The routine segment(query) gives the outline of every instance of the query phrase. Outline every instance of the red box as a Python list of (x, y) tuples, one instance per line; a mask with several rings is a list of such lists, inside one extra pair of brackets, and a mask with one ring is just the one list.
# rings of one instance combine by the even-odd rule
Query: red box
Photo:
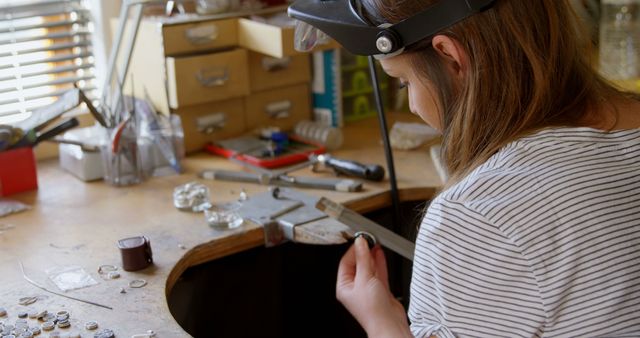
[(0, 196), (6, 196), (20, 192), (38, 189), (36, 165), (32, 147), (24, 147), (22, 148), (0, 152)]

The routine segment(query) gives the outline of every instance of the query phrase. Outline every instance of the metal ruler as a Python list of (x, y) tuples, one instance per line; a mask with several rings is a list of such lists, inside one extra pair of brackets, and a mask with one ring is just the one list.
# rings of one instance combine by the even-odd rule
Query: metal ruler
[(412, 261), (415, 249), (415, 244), (401, 236), (382, 226), (347, 208), (342, 205), (323, 197), (316, 203), (316, 208), (324, 212), (329, 216), (341, 222), (356, 231), (364, 231), (373, 235), (379, 243), (396, 253)]

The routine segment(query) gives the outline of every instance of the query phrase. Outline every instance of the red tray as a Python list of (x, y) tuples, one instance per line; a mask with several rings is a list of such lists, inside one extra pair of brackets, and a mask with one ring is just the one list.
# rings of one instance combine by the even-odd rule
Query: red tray
[[(205, 151), (228, 158), (233, 157), (252, 165), (270, 169), (284, 167), (288, 166), (308, 160), (309, 156), (313, 154), (317, 155), (327, 152), (323, 145), (311, 142), (295, 136), (289, 136), (289, 145), (284, 152), (273, 157), (260, 155), (253, 152), (249, 152), (241, 153), (238, 149), (226, 148), (219, 144), (210, 143), (205, 146)], [(265, 142), (256, 137), (256, 142)]]

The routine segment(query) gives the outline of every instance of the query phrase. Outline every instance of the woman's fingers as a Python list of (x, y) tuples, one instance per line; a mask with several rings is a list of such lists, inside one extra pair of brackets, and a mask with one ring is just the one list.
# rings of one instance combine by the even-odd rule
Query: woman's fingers
[(378, 279), (382, 281), (388, 290), (389, 288), (388, 273), (386, 260), (384, 252), (380, 245), (376, 245), (372, 250), (372, 254), (374, 258), (376, 275)]
[(338, 269), (337, 280), (337, 287), (345, 286), (350, 284), (354, 281), (356, 273), (356, 264), (355, 245), (352, 245), (343, 256), (340, 261)]
[(356, 263), (356, 278), (358, 281), (365, 282), (374, 277), (375, 268), (373, 259), (369, 248), (366, 240), (361, 237), (356, 237), (354, 245), (355, 249)]

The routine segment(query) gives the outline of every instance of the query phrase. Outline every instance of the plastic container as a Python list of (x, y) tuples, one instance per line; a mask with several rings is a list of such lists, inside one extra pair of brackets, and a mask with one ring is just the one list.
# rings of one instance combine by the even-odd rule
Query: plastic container
[(298, 122), (294, 128), (294, 133), (303, 139), (324, 145), (329, 151), (341, 148), (343, 141), (342, 131), (338, 128), (324, 125), (320, 123), (306, 120)]
[[(83, 181), (89, 181), (102, 179), (104, 175), (104, 170), (101, 155), (99, 151), (94, 152), (84, 150), (78, 145), (60, 143), (59, 148), (59, 162), (61, 167)], [(64, 134), (62, 138), (68, 140), (81, 142), (91, 146), (99, 147), (102, 140), (106, 139), (104, 128), (94, 127), (81, 128), (69, 131)]]
[(0, 196), (7, 196), (25, 191), (34, 190), (38, 188), (37, 179), (37, 174), (35, 158), (31, 147), (24, 147), (8, 151), (0, 152)]
[(599, 51), (599, 62), (600, 72), (607, 78), (611, 80), (631, 80), (640, 78), (640, 0), (602, 0), (602, 6), (600, 26)]

